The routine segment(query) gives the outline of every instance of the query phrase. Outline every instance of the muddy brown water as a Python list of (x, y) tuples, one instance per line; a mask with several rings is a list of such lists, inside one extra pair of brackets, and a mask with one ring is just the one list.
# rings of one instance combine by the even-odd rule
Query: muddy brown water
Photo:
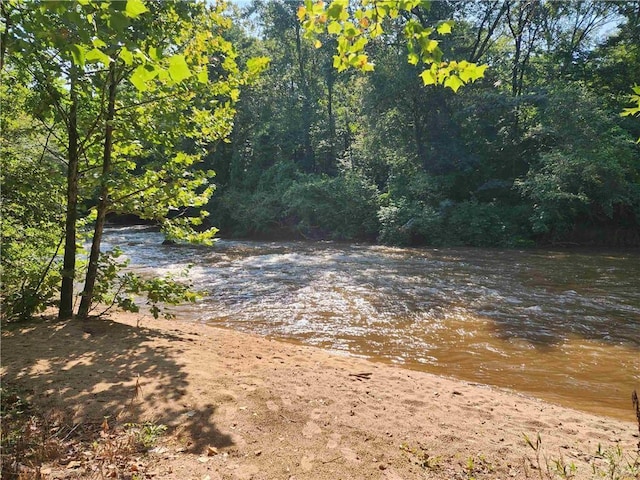
[(135, 270), (151, 274), (180, 273), (190, 264), (189, 278), (204, 297), (195, 305), (178, 308), (180, 314), (211, 324), (312, 345), (460, 379), (511, 389), (577, 409), (631, 421), (635, 419), (630, 400), (633, 389), (640, 389), (640, 253), (618, 252), (470, 249), (420, 249), (332, 243), (219, 241), (215, 247), (161, 246), (162, 234), (132, 227), (107, 229), (104, 248), (119, 244)]

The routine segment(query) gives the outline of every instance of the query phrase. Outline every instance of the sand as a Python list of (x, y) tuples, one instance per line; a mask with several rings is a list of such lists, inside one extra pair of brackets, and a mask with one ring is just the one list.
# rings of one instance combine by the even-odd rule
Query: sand
[[(598, 448), (612, 453), (619, 445), (630, 459), (636, 449), (638, 429), (630, 401), (629, 422), (597, 416), (551, 404), (513, 392), (340, 355), (312, 347), (278, 341), (182, 320), (155, 320), (149, 317), (117, 314), (109, 319), (61, 322), (44, 318), (2, 329), (2, 381), (31, 391), (30, 400), (41, 409), (64, 409), (72, 423), (101, 423), (106, 415), (112, 428), (127, 422), (149, 421), (169, 426), (156, 448), (141, 456), (135, 471), (117, 474), (127, 478), (192, 479), (455, 479), (557, 478), (556, 469), (576, 465), (575, 479), (594, 478), (593, 466), (604, 471), (621, 459), (596, 455)], [(75, 465), (73, 475), (68, 466), (52, 464), (45, 471), (53, 478), (91, 476), (89, 465)], [(526, 435), (535, 446), (538, 436), (542, 440), (537, 452), (526, 442)]]

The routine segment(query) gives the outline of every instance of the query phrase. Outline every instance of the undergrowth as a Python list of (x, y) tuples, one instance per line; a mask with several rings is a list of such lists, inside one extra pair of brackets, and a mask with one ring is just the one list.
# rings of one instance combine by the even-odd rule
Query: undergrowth
[(54, 476), (58, 478), (90, 478), (101, 479), (108, 478), (145, 479), (146, 464), (140, 454), (154, 447), (168, 427), (150, 422), (121, 424), (107, 417), (101, 422), (89, 422), (74, 424), (66, 420), (64, 413), (59, 411), (42, 412), (26, 400), (30, 392), (23, 392), (12, 386), (3, 385), (0, 389), (2, 423), (0, 429), (1, 480), (17, 479), (24, 480), (38, 480)]
[(577, 477), (584, 478), (588, 475), (592, 479), (621, 480), (640, 480), (640, 450), (633, 452), (624, 451), (620, 445), (616, 445), (605, 448), (599, 444), (597, 449), (588, 461), (589, 471), (581, 470), (572, 462), (567, 463), (564, 457), (551, 458), (546, 454), (540, 434), (533, 440), (524, 433), (524, 440), (526, 444), (534, 453), (534, 458), (526, 457), (524, 467), (526, 478), (544, 480), (572, 479)]

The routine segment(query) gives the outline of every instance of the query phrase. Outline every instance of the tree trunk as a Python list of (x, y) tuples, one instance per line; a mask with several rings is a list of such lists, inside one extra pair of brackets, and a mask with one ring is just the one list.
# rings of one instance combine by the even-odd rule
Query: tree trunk
[(105, 139), (103, 153), (103, 159), (100, 196), (97, 208), (97, 214), (86, 276), (85, 280), (85, 284), (79, 309), (78, 316), (84, 320), (88, 317), (93, 298), (94, 289), (97, 277), (101, 243), (106, 216), (109, 205), (109, 195), (108, 178), (111, 170), (113, 142), (113, 123), (115, 115), (116, 86), (115, 63), (111, 63), (108, 80), (109, 84), (109, 91), (107, 113), (105, 123)]
[(5, 56), (10, 27), (11, 27), (10, 18), (8, 13), (6, 10), (6, 6), (5, 2), (0, 2), (0, 9), (3, 19), (5, 23), (3, 32), (1, 36), (0, 45), (0, 72), (4, 69), (5, 60)]
[(305, 61), (302, 50), (302, 43), (300, 25), (296, 20), (295, 24), (296, 42), (296, 49), (301, 88), (302, 92), (302, 113), (304, 145), (304, 151), (303, 168), (309, 173), (315, 171), (315, 161), (311, 138), (312, 115), (311, 94), (307, 77), (305, 71)]
[(333, 93), (335, 81), (335, 73), (332, 65), (329, 65), (327, 73), (326, 82), (328, 95), (327, 98), (328, 103), (327, 106), (327, 110), (329, 125), (329, 143), (330, 147), (328, 163), (325, 167), (325, 173), (333, 173), (335, 170), (337, 153), (336, 155), (336, 125), (333, 104)]
[(79, 156), (77, 122), (77, 115), (78, 99), (76, 87), (77, 79), (76, 67), (72, 66), (70, 74), (70, 97), (71, 103), (69, 111), (68, 132), (67, 203), (65, 226), (65, 243), (59, 311), (58, 315), (60, 319), (67, 319), (73, 317), (74, 284), (76, 255), (76, 232), (77, 210)]

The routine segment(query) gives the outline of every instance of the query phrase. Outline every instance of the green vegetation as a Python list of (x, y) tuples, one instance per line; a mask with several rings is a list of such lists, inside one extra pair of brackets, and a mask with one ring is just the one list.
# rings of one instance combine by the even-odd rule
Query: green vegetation
[[(237, 25), (231, 36), (241, 56), (264, 55), (271, 57), (270, 68), (243, 93), (230, 142), (207, 158), (217, 173), (217, 192), (211, 200), (212, 221), (226, 236), (360, 240), (406, 245), (530, 246), (541, 244), (629, 247), (640, 245), (640, 148), (635, 142), (640, 135), (640, 124), (633, 116), (638, 96), (628, 97), (639, 73), (637, 2), (363, 2), (347, 13), (342, 2), (256, 2), (236, 13)], [(481, 79), (451, 70), (448, 74), (470, 81), (458, 91), (444, 73), (433, 86), (423, 74), (466, 59), (471, 68), (487, 67)]]
[[(639, 2), (568, 2), (507, 0), (494, 2), (469, 2), (410, 0), (360, 1), (348, 8), (346, 0), (328, 2), (256, 0), (241, 9), (221, 3), (137, 0), (9, 1), (2, 3), (0, 63), (2, 79), (2, 292), (4, 319), (24, 318), (56, 303), (61, 318), (96, 314), (98, 302), (135, 310), (139, 295), (151, 295), (154, 315), (163, 301), (190, 300), (190, 292), (173, 283), (153, 284), (117, 273), (119, 263), (100, 253), (103, 228), (109, 216), (125, 214), (158, 224), (170, 240), (210, 242), (219, 228), (224, 236), (350, 240), (406, 245), (527, 246), (545, 244), (627, 247), (640, 245), (640, 158), (637, 81), (640, 77)], [(91, 243), (86, 262), (78, 244)], [(80, 280), (84, 286), (79, 297), (74, 287)]]
[[(110, 272), (104, 279), (113, 278), (114, 263), (101, 257), (100, 249), (104, 225), (108, 214), (133, 214), (142, 219), (158, 221), (169, 238), (206, 242), (218, 231), (214, 227), (200, 228), (208, 212), (203, 209), (213, 192), (212, 171), (203, 164), (204, 154), (230, 133), (240, 86), (249, 82), (266, 64), (266, 59), (250, 58), (244, 67), (238, 65), (233, 47), (221, 34), (232, 25), (221, 7), (208, 7), (204, 3), (123, 1), (27, 2), (16, 0), (2, 3), (2, 70), (3, 102), (16, 90), (19, 103), (3, 111), (3, 159), (11, 168), (3, 168), (3, 181), (10, 184), (9, 222), (3, 224), (3, 276), (12, 281), (12, 266), (18, 265), (17, 274), (24, 273), (21, 286), (9, 286), (1, 293), (12, 305), (4, 312), (8, 318), (28, 316), (49, 303), (59, 287), (59, 317), (70, 318), (75, 309), (74, 283), (83, 275), (84, 283), (77, 314), (86, 319), (98, 301), (105, 300), (105, 285), (95, 285), (101, 273)], [(152, 314), (158, 315), (157, 302), (188, 300), (191, 294), (177, 285), (144, 282), (129, 275), (127, 283), (128, 294), (146, 293), (152, 304)], [(86, 269), (77, 266), (78, 242), (86, 234), (92, 239)], [(34, 253), (22, 252), (22, 241), (33, 241)], [(137, 307), (130, 301), (117, 303), (134, 311)], [(18, 145), (8, 145), (12, 133), (18, 136)], [(20, 172), (20, 163), (36, 167)]]
[[(561, 455), (557, 457), (546, 452), (540, 433), (534, 441), (527, 434), (523, 435), (524, 443), (533, 453), (533, 457), (525, 455), (522, 465), (506, 467), (511, 476), (516, 476), (514, 468), (523, 468), (524, 479), (555, 480), (578, 478), (606, 479), (611, 480), (635, 480), (640, 473), (640, 452), (625, 452), (618, 444), (604, 449), (600, 444), (593, 454), (581, 459), (579, 468), (573, 461), (567, 462)], [(484, 478), (495, 478), (495, 472), (499, 469), (504, 469), (506, 465), (501, 465), (498, 458), (495, 465), (481, 454), (465, 457), (450, 454), (440, 455), (433, 455), (427, 446), (419, 443), (415, 446), (404, 443), (399, 447), (408, 460), (417, 466), (427, 474), (436, 473), (438, 478), (459, 478), (469, 480), (478, 480)]]

